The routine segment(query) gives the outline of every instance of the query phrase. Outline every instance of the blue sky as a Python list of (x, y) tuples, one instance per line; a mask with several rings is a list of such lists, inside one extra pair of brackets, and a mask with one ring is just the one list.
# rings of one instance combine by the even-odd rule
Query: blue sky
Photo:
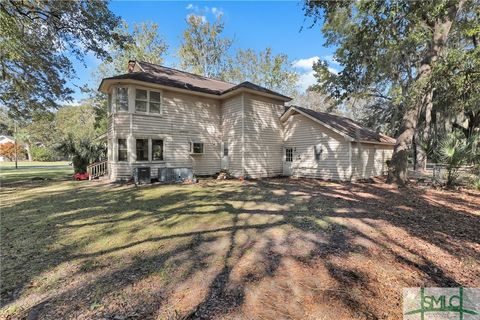
[[(305, 19), (302, 9), (302, 2), (292, 1), (268, 1), (264, 2), (244, 1), (180, 1), (176, 2), (154, 1), (114, 1), (109, 4), (112, 11), (126, 21), (130, 26), (135, 23), (152, 21), (159, 24), (159, 31), (166, 40), (169, 46), (169, 50), (166, 57), (166, 65), (174, 67), (177, 62), (175, 55), (181, 42), (181, 35), (186, 26), (185, 20), (187, 15), (192, 14), (202, 15), (210, 21), (214, 20), (216, 14), (222, 13), (225, 24), (224, 34), (228, 37), (234, 38), (233, 51), (238, 48), (249, 48), (260, 50), (270, 46), (274, 53), (286, 53), (301, 74), (299, 86), (304, 89), (314, 81), (311, 65), (319, 57), (323, 59), (331, 60), (333, 49), (323, 47), (324, 41), (318, 25), (310, 29), (311, 21)], [(91, 75), (100, 62), (89, 54), (86, 60), (87, 68), (80, 63), (76, 62), (77, 79), (71, 81), (72, 87), (81, 86), (86, 83), (96, 88)], [(78, 89), (73, 97), (78, 101), (85, 97)], [(333, 69), (337, 66), (332, 64)]]

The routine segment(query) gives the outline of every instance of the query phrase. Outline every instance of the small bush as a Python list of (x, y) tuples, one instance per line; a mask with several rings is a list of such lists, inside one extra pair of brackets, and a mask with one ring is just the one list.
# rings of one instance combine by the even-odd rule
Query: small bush
[(472, 184), (473, 188), (475, 188), (475, 189), (480, 191), (480, 178), (478, 179), (473, 181)]
[(35, 161), (51, 161), (53, 160), (53, 156), (52, 151), (44, 147), (36, 146), (32, 146), (31, 151), (32, 159)]

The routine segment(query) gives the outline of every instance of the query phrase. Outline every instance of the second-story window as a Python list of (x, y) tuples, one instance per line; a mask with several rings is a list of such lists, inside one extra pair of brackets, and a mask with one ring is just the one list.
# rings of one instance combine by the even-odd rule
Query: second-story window
[(147, 95), (147, 90), (137, 89), (136, 88), (135, 103), (135, 108), (136, 112), (147, 112), (147, 104), (148, 100)]
[(120, 87), (116, 88), (116, 108), (117, 112), (120, 111), (128, 111), (128, 88), (123, 87)]
[(152, 113), (156, 113), (160, 114), (161, 112), (161, 93), (159, 92), (150, 91), (150, 95), (149, 104), (150, 109), (149, 112)]

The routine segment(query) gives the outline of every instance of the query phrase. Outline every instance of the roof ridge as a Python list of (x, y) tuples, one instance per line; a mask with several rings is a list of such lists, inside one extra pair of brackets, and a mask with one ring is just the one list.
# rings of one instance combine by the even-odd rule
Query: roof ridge
[(202, 78), (206, 80), (211, 80), (228, 84), (235, 86), (238, 84), (236, 84), (222, 80), (221, 80), (214, 78), (207, 77), (190, 72), (174, 68), (162, 65), (152, 63), (144, 61), (138, 61), (136, 62), (147, 64), (154, 66), (161, 67), (163, 68), (172, 70), (191, 75)]

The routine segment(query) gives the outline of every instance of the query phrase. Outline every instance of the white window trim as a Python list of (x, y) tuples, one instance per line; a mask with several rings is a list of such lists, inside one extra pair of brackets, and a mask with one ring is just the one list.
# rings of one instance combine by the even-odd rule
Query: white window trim
[[(324, 155), (324, 149), (322, 144), (317, 144), (313, 146), (314, 160), (318, 162), (325, 160)], [(321, 148), (321, 151), (319, 155), (319, 159), (317, 159), (317, 153), (316, 148), (319, 147)]]
[[(113, 162), (118, 163), (123, 163), (121, 164), (129, 163), (129, 156), (130, 152), (129, 147), (128, 137), (124, 136), (117, 136), (113, 138), (113, 155), (112, 153)], [(126, 140), (127, 146), (127, 160), (123, 161), (119, 161), (118, 159), (119, 153), (119, 146), (118, 141), (119, 139), (123, 139)]]
[[(146, 89), (135, 87), (134, 90), (135, 95), (134, 96), (134, 112), (137, 113), (144, 114), (148, 114), (149, 108), (149, 91)], [(146, 109), (145, 111), (141, 111), (137, 110), (136, 105), (137, 100), (140, 101), (146, 102)], [(146, 91), (146, 99), (137, 99), (137, 90), (141, 90)]]
[[(134, 136), (133, 138), (134, 144), (133, 142), (133, 147), (132, 154), (134, 151), (134, 159), (133, 163), (140, 164), (152, 164), (165, 163), (166, 161), (166, 147), (167, 137), (163, 136)], [(137, 160), (137, 155), (136, 140), (139, 139), (143, 139), (148, 140), (148, 160), (140, 160), (142, 161)], [(163, 140), (163, 160), (153, 160), (153, 149), (152, 140)]]
[[(114, 99), (114, 103), (112, 104), (114, 107), (114, 113), (128, 113), (129, 111), (130, 91), (128, 86), (115, 86), (113, 92), (112, 98)], [(128, 89), (127, 90), (127, 109), (125, 110), (120, 110), (117, 105), (117, 93), (120, 88)]]
[[(190, 155), (200, 155), (198, 156), (205, 154), (205, 143), (202, 141), (196, 140), (193, 140), (189, 141), (189, 151)], [(202, 144), (202, 153), (194, 153), (193, 150), (194, 150), (193, 145), (196, 144)]]
[[(135, 86), (133, 92), (134, 90), (133, 108), (132, 108), (134, 113), (147, 115), (158, 116), (162, 116), (163, 114), (163, 91), (141, 86)], [(141, 111), (137, 111), (136, 106), (136, 92), (137, 88), (139, 90), (143, 90), (147, 91), (147, 108), (146, 112)], [(152, 92), (159, 93), (160, 95), (160, 102), (159, 100), (160, 108), (160, 112), (151, 112), (150, 109), (150, 93)]]

